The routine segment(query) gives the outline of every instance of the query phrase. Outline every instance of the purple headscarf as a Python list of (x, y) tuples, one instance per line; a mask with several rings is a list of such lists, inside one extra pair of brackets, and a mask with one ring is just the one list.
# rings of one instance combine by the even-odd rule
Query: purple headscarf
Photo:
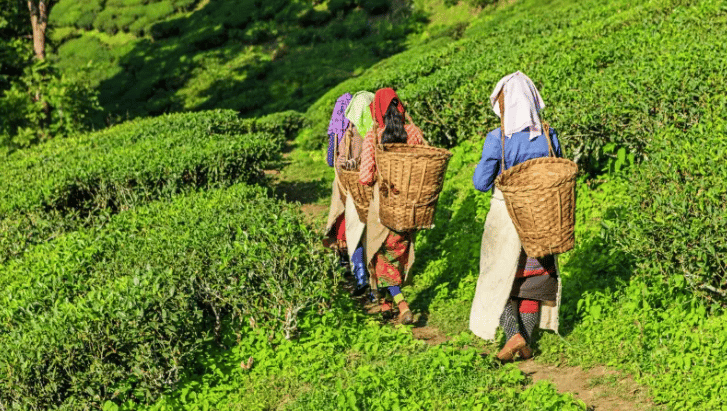
[(329, 140), (327, 162), (328, 160), (328, 165), (332, 167), (334, 164), (334, 147), (335, 145), (334, 136), (338, 135), (338, 145), (342, 144), (343, 137), (346, 130), (349, 126), (350, 122), (345, 116), (345, 111), (351, 101), (353, 96), (349, 93), (345, 93), (339, 97), (334, 108), (331, 119), (329, 123), (328, 132)]

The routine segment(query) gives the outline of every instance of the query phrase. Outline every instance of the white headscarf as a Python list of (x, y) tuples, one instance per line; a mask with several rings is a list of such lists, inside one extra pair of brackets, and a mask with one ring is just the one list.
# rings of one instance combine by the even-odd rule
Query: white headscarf
[(499, 81), (490, 97), (493, 110), (498, 116), (501, 116), (498, 101), (498, 96), (501, 90), (504, 90), (505, 119), (503, 120), (505, 130), (501, 130), (509, 138), (516, 132), (522, 131), (525, 127), (529, 127), (530, 135), (531, 140), (542, 134), (542, 127), (539, 112), (545, 105), (537, 89), (529, 77), (519, 71), (504, 77)]

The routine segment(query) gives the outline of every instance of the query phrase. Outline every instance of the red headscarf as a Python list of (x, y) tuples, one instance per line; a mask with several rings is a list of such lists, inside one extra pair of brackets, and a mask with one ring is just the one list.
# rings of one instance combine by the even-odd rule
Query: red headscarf
[(391, 102), (395, 97), (398, 101), (397, 110), (403, 115), (405, 111), (404, 107), (393, 88), (384, 88), (378, 90), (375, 94), (374, 100), (370, 103), (370, 108), (372, 116), (381, 128), (385, 127), (384, 120), (384, 116)]

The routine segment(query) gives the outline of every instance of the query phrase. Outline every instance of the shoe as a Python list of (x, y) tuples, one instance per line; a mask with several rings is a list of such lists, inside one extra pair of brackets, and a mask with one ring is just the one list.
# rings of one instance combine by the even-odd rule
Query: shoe
[(362, 286), (358, 284), (351, 294), (354, 297), (359, 297), (365, 294), (369, 289), (369, 285), (367, 284), (363, 284)]
[(524, 360), (526, 360), (532, 358), (533, 354), (533, 350), (527, 345), (525, 347), (521, 348), (518, 352), (520, 358)]
[(413, 322), (413, 315), (411, 311), (412, 310), (407, 309), (406, 310), (400, 313), (398, 318), (401, 325), (402, 324), (406, 324), (404, 325), (412, 324)]
[(512, 337), (508, 340), (502, 349), (497, 355), (498, 359), (504, 362), (511, 361), (516, 353), (523, 348), (527, 346), (527, 343), (519, 332)]

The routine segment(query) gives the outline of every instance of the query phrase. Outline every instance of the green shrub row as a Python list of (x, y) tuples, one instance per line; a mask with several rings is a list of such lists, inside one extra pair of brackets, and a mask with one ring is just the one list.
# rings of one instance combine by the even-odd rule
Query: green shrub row
[(0, 183), (0, 225), (3, 229), (0, 235), (0, 262), (17, 254), (33, 244), (45, 241), (75, 224), (85, 224), (84, 217), (118, 212), (152, 200), (168, 198), (181, 191), (192, 189), (202, 189), (258, 180), (265, 166), (279, 159), (283, 140), (303, 124), (302, 117), (293, 111), (256, 119), (241, 119), (233, 111), (211, 111), (196, 113), (176, 114), (129, 122), (101, 131), (74, 138), (54, 140), (42, 146), (16, 152), (7, 157)]
[[(226, 108), (237, 110), (248, 116), (258, 116), (290, 109), (299, 110), (316, 100), (331, 87), (353, 76), (380, 59), (403, 49), (406, 36), (422, 25), (410, 9), (401, 5), (383, 18), (371, 14), (389, 1), (328, 3), (324, 1), (315, 4), (307, 0), (283, 1), (226, 0), (205, 2), (188, 13), (176, 13), (145, 26), (146, 17), (129, 17), (129, 27), (136, 25), (144, 26), (144, 33), (90, 31), (61, 27), (57, 34), (57, 54), (51, 56), (60, 68), (99, 90), (99, 100), (110, 121), (173, 112)], [(122, 20), (108, 4), (97, 16), (106, 18), (110, 25), (120, 24)], [(88, 67), (87, 72), (79, 73), (78, 66)], [(164, 3), (153, 3), (138, 7), (150, 7)], [(96, 124), (101, 127), (104, 119), (97, 119)]]
[(94, 29), (112, 34), (121, 31), (131, 32), (137, 35), (144, 35), (151, 25), (158, 22), (179, 11), (187, 10), (199, 0), (110, 0), (106, 1), (96, 0), (78, 2), (67, 0), (62, 0), (51, 9), (50, 24), (55, 27), (74, 27), (87, 30)]
[(326, 298), (331, 287), (326, 253), (315, 251), (318, 237), (304, 226), (296, 206), (268, 198), (263, 188), (239, 185), (177, 198), (170, 202), (158, 202), (115, 216), (110, 223), (64, 234), (51, 243), (35, 247), (26, 256), (4, 264), (0, 278), (0, 366), (4, 371), (0, 377), (0, 404), (6, 409), (98, 409), (106, 400), (132, 398), (141, 402), (151, 401), (159, 391), (173, 385), (225, 323), (239, 334), (242, 324), (255, 323), (289, 338), (296, 332), (299, 312)]
[(719, 1), (662, 0), (634, 5), (624, 0), (609, 2), (572, 2), (555, 7), (541, 2), (526, 1), (500, 8), (472, 23), (460, 41), (438, 41), (416, 47), (372, 67), (363, 75), (334, 87), (307, 110), (316, 129), (324, 130), (336, 98), (342, 93), (390, 86), (398, 90), (414, 119), (433, 143), (450, 146), (499, 126), (489, 104), (489, 96), (498, 80), (505, 74), (519, 70), (529, 75), (540, 89), (546, 103), (543, 117), (561, 131), (570, 157), (575, 158), (588, 172), (599, 173), (614, 157), (618, 147), (638, 159), (646, 155), (650, 135), (668, 124), (685, 130), (696, 123), (705, 112), (710, 97), (725, 93), (725, 85), (720, 80), (727, 54), (721, 38), (725, 35), (724, 26), (717, 24), (723, 12)]

